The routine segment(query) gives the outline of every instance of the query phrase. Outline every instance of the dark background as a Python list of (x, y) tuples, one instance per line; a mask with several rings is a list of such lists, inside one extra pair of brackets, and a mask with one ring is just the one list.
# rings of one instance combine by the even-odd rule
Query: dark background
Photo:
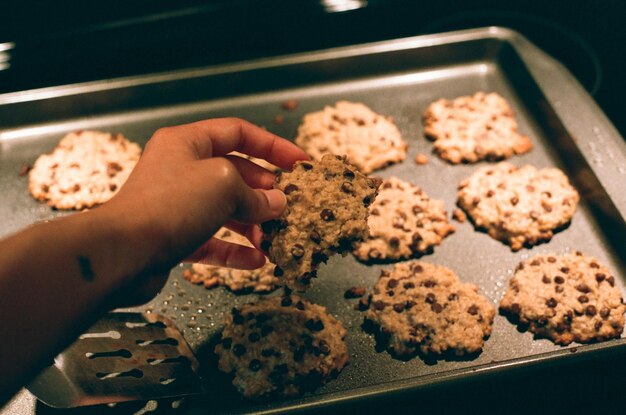
[[(499, 25), (517, 30), (566, 66), (596, 100), (621, 133), (626, 137), (626, 120), (623, 101), (626, 94), (626, 13), (625, 1), (484, 1), (320, 0), (262, 1), (240, 0), (135, 0), (79, 1), (5, 0), (0, 10), (0, 43), (11, 42), (10, 49), (3, 53), (0, 45), (0, 93), (57, 85), (222, 63), (472, 27)], [(575, 359), (555, 365), (541, 366), (486, 378), (435, 387), (407, 396), (341, 408), (341, 413), (375, 413), (392, 411), (398, 414), (421, 413), (626, 413), (626, 353), (617, 351), (610, 356)]]

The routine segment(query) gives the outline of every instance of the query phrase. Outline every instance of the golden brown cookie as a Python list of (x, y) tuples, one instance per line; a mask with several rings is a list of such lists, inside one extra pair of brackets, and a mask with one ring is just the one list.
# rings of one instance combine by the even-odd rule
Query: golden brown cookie
[(424, 129), (425, 135), (434, 142), (434, 150), (441, 158), (453, 163), (501, 160), (508, 158), (513, 155), (526, 153), (532, 149), (532, 144), (529, 138), (519, 133), (514, 113), (506, 100), (496, 93), (489, 93), (479, 92), (471, 96), (465, 96), (457, 98), (452, 101), (441, 99), (431, 104), (423, 115)]
[(36, 199), (47, 202), (50, 206), (60, 209), (79, 209), (89, 208), (104, 203), (116, 194), (127, 179), (141, 155), (140, 146), (127, 140), (123, 135), (94, 131), (79, 131), (67, 134), (50, 154), (41, 155), (36, 161), (29, 175), (29, 191)]
[(379, 189), (379, 193), (376, 199), (369, 208), (370, 214), (368, 218), (369, 236), (366, 240), (357, 244), (354, 255), (362, 261), (409, 258), (415, 255), (427, 253), (435, 246), (440, 244), (444, 238), (455, 230), (454, 226), (449, 223), (443, 201), (431, 199), (419, 187), (394, 177), (383, 180)]
[(295, 396), (320, 385), (337, 376), (349, 360), (346, 345), (343, 340), (346, 331), (342, 324), (326, 312), (324, 307), (309, 302), (293, 295), (265, 298), (257, 302), (233, 309), (226, 322), (221, 341), (214, 350), (219, 357), (218, 367), (221, 371), (234, 374), (233, 383), (244, 397), (253, 398), (266, 395)]
[(620, 337), (624, 327), (624, 314), (626, 307), (623, 303), (621, 293), (611, 272), (595, 259), (577, 252), (573, 254), (557, 255), (539, 255), (523, 261), (519, 264), (500, 305), (501, 309), (529, 327), (530, 331), (540, 336), (546, 337), (561, 345), (567, 345), (573, 342), (585, 343)]
[[(186, 269), (183, 273), (184, 278), (195, 284), (202, 285), (208, 289), (220, 286), (224, 286), (235, 292), (247, 291), (260, 292), (271, 292), (279, 286), (279, 279), (273, 275), (275, 265), (268, 261), (260, 268), (252, 270), (244, 270), (197, 263), (193, 264), (191, 269)], [(216, 234), (216, 238), (232, 243), (250, 247), (253, 246), (246, 238), (236, 233), (225, 228), (221, 228)]]
[(485, 339), (491, 334), (495, 308), (485, 297), (479, 294), (476, 285), (461, 282), (450, 269), (421, 261), (412, 261), (397, 264), (389, 271), (383, 271), (373, 290), (370, 305), (366, 318), (375, 325), (388, 342), (388, 349), (394, 356), (405, 357), (415, 354), (418, 350), (425, 354), (440, 355), (448, 351), (460, 356), (479, 352), (482, 348)]
[(367, 174), (373, 171), (405, 159), (408, 145), (403, 139), (397, 127), (390, 118), (377, 114), (364, 104), (345, 101), (339, 101), (333, 106), (326, 106), (322, 111), (306, 114), (299, 128), (295, 142), (316, 160), (321, 159), (324, 154), (339, 154), (346, 155), (349, 162), (357, 167), (362, 173)]
[(578, 192), (572, 186), (563, 172), (556, 168), (548, 168), (538, 169), (530, 165), (519, 168), (507, 162), (502, 162), (496, 165), (481, 168), (459, 184), (458, 204), (470, 217), (477, 228), (484, 229), (495, 239), (508, 243), (513, 251), (521, 249), (524, 245), (531, 246), (551, 239), (554, 233), (569, 223), (575, 213), (579, 197)]

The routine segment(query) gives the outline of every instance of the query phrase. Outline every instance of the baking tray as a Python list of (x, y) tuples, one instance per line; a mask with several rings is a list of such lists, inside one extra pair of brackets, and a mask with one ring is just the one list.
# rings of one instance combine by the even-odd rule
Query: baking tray
[[(536, 146), (531, 153), (511, 159), (515, 165), (557, 166), (565, 171), (582, 195), (579, 208), (569, 228), (559, 233), (548, 243), (514, 253), (505, 245), (474, 229), (470, 223), (457, 224), (457, 231), (423, 259), (452, 268), (463, 281), (475, 283), (496, 307), (518, 262), (535, 254), (579, 250), (599, 258), (615, 274), (619, 287), (624, 290), (626, 191), (626, 144), (571, 73), (516, 32), (502, 28), (492, 27), (369, 44), (223, 66), (0, 95), (0, 195), (0, 237), (38, 221), (65, 215), (33, 200), (27, 192), (27, 178), (17, 176), (23, 163), (32, 163), (42, 153), (50, 151), (65, 133), (81, 128), (120, 132), (143, 145), (157, 128), (214, 117), (238, 116), (264, 126), (283, 137), (293, 138), (303, 115), (341, 99), (364, 102), (379, 113), (393, 116), (409, 147), (406, 161), (375, 173), (383, 178), (393, 175), (418, 183), (430, 196), (444, 200), (449, 213), (455, 206), (457, 184), (480, 165), (452, 166), (431, 155), (428, 165), (418, 166), (412, 160), (417, 153), (430, 153), (432, 146), (423, 136), (420, 116), (430, 102), (442, 97), (449, 98), (481, 91), (496, 91), (506, 98), (516, 111), (521, 131), (530, 136)], [(619, 339), (597, 344), (564, 348), (521, 332), (501, 315), (496, 316), (491, 337), (478, 357), (471, 359), (450, 359), (427, 362), (417, 357), (408, 361), (395, 360), (386, 352), (377, 351), (374, 338), (362, 330), (363, 315), (354, 309), (355, 300), (345, 300), (342, 292), (354, 285), (372, 286), (385, 265), (364, 265), (351, 256), (331, 258), (305, 297), (323, 305), (346, 325), (351, 362), (338, 378), (306, 397), (261, 403), (243, 402), (223, 375), (217, 373), (211, 347), (231, 307), (253, 300), (256, 295), (235, 295), (223, 289), (206, 290), (188, 283), (181, 277), (183, 266), (175, 267), (165, 288), (151, 303), (137, 309), (163, 314), (174, 321), (203, 363), (208, 393), (176, 403), (180, 413), (277, 413), (299, 410), (319, 410), (343, 403), (403, 393), (438, 384), (564, 360), (612, 355), (623, 350), (626, 340)], [(299, 106), (291, 112), (280, 108), (285, 99), (298, 99)], [(285, 117), (282, 125), (272, 122), (277, 114)]]

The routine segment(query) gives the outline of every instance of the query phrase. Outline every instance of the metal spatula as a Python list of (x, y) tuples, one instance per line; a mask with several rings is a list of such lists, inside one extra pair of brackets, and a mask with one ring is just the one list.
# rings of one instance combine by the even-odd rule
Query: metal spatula
[(188, 395), (202, 392), (202, 384), (197, 373), (198, 363), (185, 340), (171, 321), (162, 316), (151, 314), (114, 312), (108, 314), (95, 324), (73, 344), (55, 358), (54, 364), (43, 371), (27, 388), (32, 394), (49, 406), (63, 408), (137, 400), (145, 400)]

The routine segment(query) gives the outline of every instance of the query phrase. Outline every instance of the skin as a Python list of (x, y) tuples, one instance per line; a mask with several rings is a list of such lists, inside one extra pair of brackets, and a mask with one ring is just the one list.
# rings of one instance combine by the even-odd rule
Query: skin
[(288, 171), (295, 161), (308, 158), (304, 152), (291, 143), (240, 119), (227, 118), (209, 120), (157, 130), (149, 141), (140, 160), (124, 186), (113, 199), (98, 208), (45, 223), (37, 224), (0, 241), (0, 311), (3, 339), (0, 343), (0, 406), (102, 314), (117, 307), (140, 304), (152, 298), (164, 284), (172, 267), (184, 259), (247, 269), (259, 268), (266, 259), (259, 249), (239, 246), (211, 238), (224, 225), (248, 237), (255, 246), (259, 247), (261, 231), (256, 224), (278, 217), (286, 207), (286, 197), (281, 191), (272, 189), (274, 174), (245, 159), (226, 155), (233, 150), (266, 160)]

